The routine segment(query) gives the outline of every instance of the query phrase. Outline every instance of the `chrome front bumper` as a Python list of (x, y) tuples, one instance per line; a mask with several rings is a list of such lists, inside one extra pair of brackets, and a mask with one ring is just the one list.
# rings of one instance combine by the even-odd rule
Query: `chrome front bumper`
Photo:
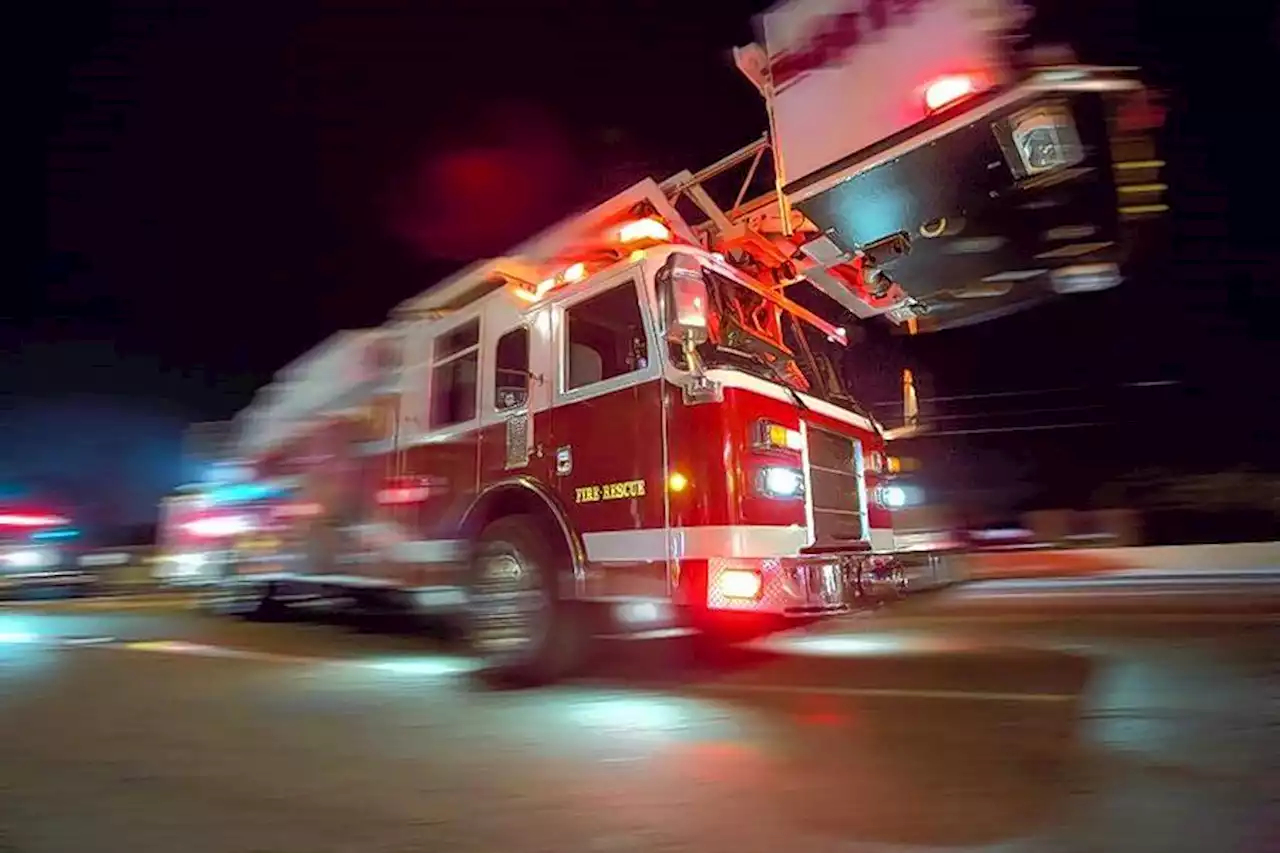
[[(936, 586), (945, 574), (945, 555), (935, 552), (878, 553), (863, 551), (833, 551), (792, 557), (755, 560), (730, 559), (712, 560), (709, 568), (708, 605), (713, 610), (746, 611), (795, 617), (820, 616), (876, 607), (901, 599), (914, 589)], [(728, 596), (722, 592), (718, 579), (724, 572), (759, 572), (761, 579), (759, 594), (749, 598)]]

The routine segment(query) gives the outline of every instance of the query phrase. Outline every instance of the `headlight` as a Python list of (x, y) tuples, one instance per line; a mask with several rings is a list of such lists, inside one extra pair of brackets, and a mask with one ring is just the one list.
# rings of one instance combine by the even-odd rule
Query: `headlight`
[(885, 484), (877, 487), (875, 494), (876, 501), (881, 507), (891, 510), (900, 509), (907, 506), (909, 498), (908, 491), (899, 485)]
[(26, 549), (7, 552), (0, 557), (6, 565), (15, 568), (39, 568), (56, 564), (56, 553), (46, 549)]
[(762, 469), (759, 476), (758, 487), (761, 493), (771, 498), (791, 498), (803, 496), (804, 492), (804, 481), (802, 473), (798, 470), (793, 468), (777, 466), (771, 466)]
[(1084, 160), (1084, 152), (1070, 112), (1062, 106), (1037, 106), (1014, 114), (1006, 122), (998, 123), (994, 128), (1000, 140), (1010, 167), (1016, 176), (1021, 179), (1076, 165)]

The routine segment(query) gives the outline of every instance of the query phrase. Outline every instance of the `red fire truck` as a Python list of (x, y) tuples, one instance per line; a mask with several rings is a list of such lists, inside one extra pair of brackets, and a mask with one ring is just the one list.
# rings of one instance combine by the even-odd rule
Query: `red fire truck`
[[(808, 0), (784, 4), (763, 18), (764, 45), (738, 51), (739, 64), (765, 96), (771, 134), (700, 173), (644, 181), (500, 257), (478, 263), (399, 306), (379, 329), (341, 332), (281, 372), (236, 421), (235, 456), (262, 483), (286, 483), (267, 514), (277, 552), (271, 560), (228, 560), (209, 596), (221, 610), (260, 610), (304, 589), (396, 598), (417, 608), (464, 616), (475, 646), (497, 674), (539, 680), (566, 673), (579, 658), (583, 635), (695, 627), (766, 630), (895, 599), (918, 562), (938, 555), (895, 552), (892, 510), (903, 502), (885, 442), (894, 436), (855, 402), (844, 377), (848, 324), (880, 315), (917, 333), (1021, 308), (1045, 296), (1115, 284), (1124, 222), (1157, 209), (1153, 187), (1116, 191), (1160, 166), (1116, 152), (1146, 143), (1108, 118), (1139, 84), (1114, 70), (1074, 67), (1037, 68), (1010, 60), (1004, 40), (1010, 21), (990, 2), (891, 3)], [(737, 165), (755, 168), (767, 152), (773, 161), (778, 191), (723, 209), (708, 193), (708, 182)], [(696, 110), (683, 110), (672, 127), (696, 124)]]

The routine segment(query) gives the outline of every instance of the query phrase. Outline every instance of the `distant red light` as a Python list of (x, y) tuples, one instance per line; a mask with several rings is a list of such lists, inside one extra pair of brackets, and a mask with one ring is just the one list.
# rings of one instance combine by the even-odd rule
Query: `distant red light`
[(0, 514), (0, 526), (27, 527), (42, 527), (63, 525), (69, 523), (69, 519), (55, 515), (31, 514)]

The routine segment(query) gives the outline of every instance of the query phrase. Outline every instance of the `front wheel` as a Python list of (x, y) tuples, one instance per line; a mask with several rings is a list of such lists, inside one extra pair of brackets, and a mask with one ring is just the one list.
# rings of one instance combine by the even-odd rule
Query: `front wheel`
[(502, 684), (529, 685), (552, 682), (568, 675), (582, 662), (585, 643), (582, 623), (570, 603), (560, 599), (557, 583), (562, 569), (551, 540), (534, 515), (518, 515), (498, 519), (484, 528), (474, 549), (468, 593), (468, 633), (472, 647), (482, 659), (485, 679)]

